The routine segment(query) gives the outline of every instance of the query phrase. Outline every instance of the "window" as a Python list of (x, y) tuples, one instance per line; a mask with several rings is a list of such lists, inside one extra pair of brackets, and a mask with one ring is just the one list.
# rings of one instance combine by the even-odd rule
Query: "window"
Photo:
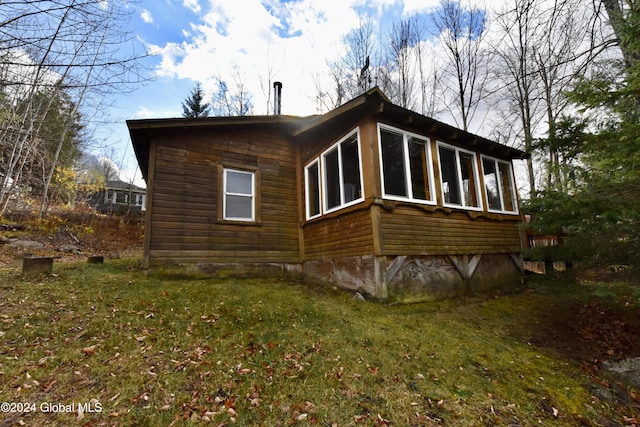
[(306, 211), (307, 218), (313, 218), (319, 216), (321, 212), (320, 199), (320, 172), (319, 161), (317, 160), (305, 168), (306, 190), (306, 205), (307, 213)]
[(517, 207), (514, 189), (514, 182), (510, 163), (487, 157), (482, 156), (482, 162), (485, 191), (489, 211), (517, 213)]
[(440, 143), (438, 143), (438, 150), (441, 173), (442, 194), (445, 206), (457, 206), (472, 209), (480, 209), (481, 205), (479, 197), (478, 181), (478, 177), (475, 153), (451, 146)]
[(362, 182), (360, 156), (359, 131), (355, 130), (324, 152), (305, 167), (305, 189), (306, 213), (307, 219), (312, 219), (324, 213), (328, 213), (362, 201)]
[(114, 190), (114, 203), (119, 204), (128, 204), (129, 202), (129, 194), (126, 192), (115, 192)]
[(381, 155), (381, 169), (383, 185), (383, 197), (400, 200), (407, 200), (422, 203), (435, 203), (434, 195), (430, 152), (427, 138), (422, 137), (384, 126), (379, 125), (379, 143)]
[(253, 222), (255, 219), (255, 174), (252, 172), (230, 169), (223, 169), (223, 219), (229, 220)]

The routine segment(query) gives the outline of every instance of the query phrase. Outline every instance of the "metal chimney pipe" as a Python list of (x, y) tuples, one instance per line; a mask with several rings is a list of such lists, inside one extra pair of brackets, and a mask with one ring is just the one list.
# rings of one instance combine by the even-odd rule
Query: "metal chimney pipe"
[(282, 87), (282, 83), (278, 81), (277, 81), (273, 83), (274, 91), (274, 114), (276, 115), (280, 115), (281, 113), (281, 99)]

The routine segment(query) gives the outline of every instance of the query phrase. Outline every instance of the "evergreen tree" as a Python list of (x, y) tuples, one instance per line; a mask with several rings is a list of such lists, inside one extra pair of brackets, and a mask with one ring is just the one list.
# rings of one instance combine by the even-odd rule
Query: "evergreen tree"
[(203, 103), (204, 96), (204, 92), (202, 88), (200, 83), (198, 82), (193, 89), (190, 94), (185, 100), (182, 104), (183, 112), (183, 117), (188, 118), (193, 118), (208, 117), (210, 112), (210, 107), (208, 103)]
[(580, 159), (572, 170), (575, 188), (562, 191), (552, 189), (542, 193), (530, 202), (528, 209), (535, 217), (534, 226), (540, 233), (568, 232), (565, 245), (545, 249), (540, 257), (556, 256), (560, 259), (577, 260), (583, 259), (608, 264), (625, 264), (640, 269), (640, 58), (640, 10), (636, 7), (625, 8), (624, 18), (616, 21), (616, 33), (622, 55), (618, 59), (603, 61), (595, 72), (583, 78), (573, 91), (568, 95), (587, 119), (588, 126), (573, 127), (570, 138), (565, 138), (564, 142), (573, 141), (568, 150), (580, 149)]

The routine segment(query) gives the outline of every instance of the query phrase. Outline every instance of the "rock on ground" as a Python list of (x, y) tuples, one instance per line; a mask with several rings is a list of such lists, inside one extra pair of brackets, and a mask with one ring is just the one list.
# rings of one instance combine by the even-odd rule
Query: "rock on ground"
[(614, 379), (628, 385), (640, 390), (640, 357), (633, 358), (630, 358), (618, 361), (606, 361), (602, 363), (602, 370)]
[(7, 244), (6, 247), (9, 251), (17, 252), (28, 251), (35, 251), (44, 249), (45, 245), (41, 243), (36, 241), (24, 240), (18, 240)]

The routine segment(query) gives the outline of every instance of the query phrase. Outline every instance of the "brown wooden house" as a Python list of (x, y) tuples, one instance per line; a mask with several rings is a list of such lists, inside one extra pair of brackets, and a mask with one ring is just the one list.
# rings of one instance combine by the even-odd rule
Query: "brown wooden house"
[(152, 270), (173, 269), (216, 275), (296, 274), (356, 291), (375, 299), (406, 302), (519, 283), (522, 274), (521, 243), (518, 225), (521, 221), (511, 159), (525, 157), (523, 152), (460, 130), (391, 103), (377, 87), (324, 115), (305, 117), (277, 115), (266, 116), (133, 120), (127, 122), (137, 158), (147, 185), (147, 209), (143, 265)]

